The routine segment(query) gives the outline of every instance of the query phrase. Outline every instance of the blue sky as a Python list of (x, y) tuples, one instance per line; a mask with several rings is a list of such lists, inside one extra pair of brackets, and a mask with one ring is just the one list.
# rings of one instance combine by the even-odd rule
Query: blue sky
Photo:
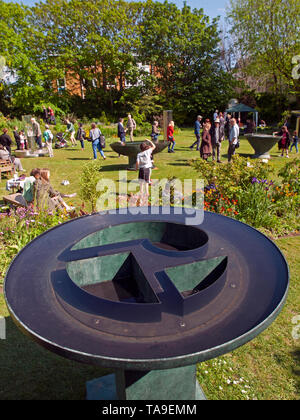
[[(225, 8), (228, 3), (228, 0), (187, 0), (187, 4), (193, 8), (203, 8), (205, 13), (206, 14), (211, 17), (214, 17), (219, 16), (224, 17), (226, 13), (225, 12)], [(20, 1), (16, 0), (12, 0), (16, 3), (22, 3), (30, 6), (34, 4), (36, 0), (24, 0)], [(183, 0), (169, 0), (169, 2), (175, 3), (178, 7), (182, 7), (183, 3)], [(163, 1), (165, 0), (160, 0)]]

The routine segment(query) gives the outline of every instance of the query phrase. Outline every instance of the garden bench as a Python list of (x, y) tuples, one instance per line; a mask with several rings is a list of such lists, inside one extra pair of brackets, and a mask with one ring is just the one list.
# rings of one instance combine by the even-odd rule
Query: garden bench
[(13, 165), (10, 160), (0, 160), (0, 182), (1, 180), (2, 173), (6, 173), (4, 172), (10, 173), (11, 177), (12, 176), (14, 172), (14, 168)]
[(24, 198), (21, 193), (17, 193), (15, 194), (10, 194), (6, 196), (3, 196), (3, 200), (5, 204), (16, 207), (27, 207), (27, 204)]

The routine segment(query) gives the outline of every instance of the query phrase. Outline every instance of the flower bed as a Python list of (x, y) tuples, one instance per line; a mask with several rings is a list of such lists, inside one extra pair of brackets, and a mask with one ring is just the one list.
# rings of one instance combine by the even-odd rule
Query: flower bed
[(2, 262), (0, 270), (0, 284), (2, 283), (6, 270), (12, 259), (24, 246), (36, 237), (51, 228), (70, 219), (69, 213), (63, 212), (52, 212), (45, 210), (40, 212), (32, 208), (19, 208), (14, 211), (7, 209), (7, 211), (0, 213), (0, 250), (1, 262)]
[(276, 174), (272, 174), (273, 179), (268, 179), (270, 175), (270, 168), (263, 163), (259, 162), (252, 163), (240, 157), (235, 157), (232, 165), (218, 165), (200, 160), (192, 161), (191, 165), (197, 169), (208, 185), (204, 191), (204, 209), (226, 215), (237, 219), (274, 236), (278, 236), (299, 231), (299, 216), (300, 202), (299, 179), (300, 160), (296, 159), (286, 164), (283, 169)]

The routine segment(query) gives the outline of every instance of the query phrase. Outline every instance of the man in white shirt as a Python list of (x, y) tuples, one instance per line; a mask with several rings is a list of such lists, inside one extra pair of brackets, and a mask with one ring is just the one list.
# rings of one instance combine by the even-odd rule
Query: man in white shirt
[(238, 126), (235, 118), (232, 118), (230, 121), (229, 143), (228, 154), (228, 162), (231, 162), (232, 157), (235, 153), (236, 148), (237, 148), (239, 137), (239, 126)]
[(140, 183), (140, 190), (141, 194), (144, 194), (144, 189), (147, 196), (149, 195), (149, 186), (151, 173), (151, 169), (152, 165), (151, 156), (153, 152), (156, 147), (154, 143), (149, 140), (145, 140), (140, 146), (141, 152), (137, 156), (136, 166), (136, 170), (139, 170), (139, 174), (138, 178)]
[(132, 142), (134, 141), (133, 136), (133, 132), (136, 128), (136, 123), (134, 119), (132, 118), (131, 114), (128, 114), (128, 116), (127, 129), (130, 137), (130, 141)]

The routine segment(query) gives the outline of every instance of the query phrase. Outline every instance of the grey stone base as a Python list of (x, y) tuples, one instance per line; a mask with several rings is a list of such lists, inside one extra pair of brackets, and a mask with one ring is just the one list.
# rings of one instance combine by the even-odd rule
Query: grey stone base
[(86, 383), (86, 400), (170, 400), (182, 401), (189, 400), (206, 400), (205, 394), (201, 388), (196, 377), (196, 366), (189, 366), (167, 370), (159, 370), (147, 372), (117, 371), (116, 374), (112, 374), (90, 381)]

